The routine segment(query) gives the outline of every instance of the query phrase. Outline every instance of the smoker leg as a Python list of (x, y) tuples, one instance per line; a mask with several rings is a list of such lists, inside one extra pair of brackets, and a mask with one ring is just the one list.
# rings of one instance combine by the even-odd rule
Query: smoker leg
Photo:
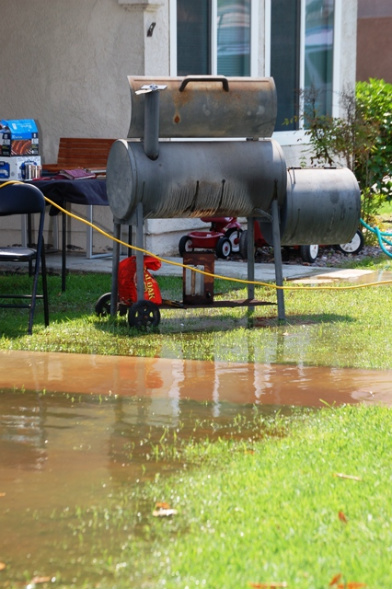
[[(283, 286), (283, 274), (282, 267), (281, 246), (279, 222), (279, 214), (278, 203), (275, 198), (272, 203), (272, 231), (274, 255), (276, 286)], [(284, 292), (280, 289), (277, 289), (278, 319), (284, 321), (285, 317)]]
[[(248, 299), (252, 300), (255, 296), (255, 285), (249, 283), (254, 281), (255, 275), (255, 270), (254, 266), (255, 260), (254, 235), (254, 218), (247, 218), (247, 280), (249, 281), (247, 287), (247, 295)], [(253, 319), (255, 308), (248, 305), (247, 312), (247, 323), (249, 328), (253, 326)]]
[[(136, 250), (136, 267), (137, 289), (137, 297), (139, 301), (144, 299), (144, 256), (143, 252)], [(136, 246), (139, 248), (143, 248), (143, 207), (140, 202), (137, 207), (136, 216)]]
[[(247, 218), (247, 275), (248, 281), (254, 281), (255, 273), (254, 265), (255, 261), (255, 257), (254, 250), (255, 250), (254, 243), (254, 218)], [(248, 299), (254, 299), (255, 288), (254, 284), (248, 284)]]
[[(112, 270), (112, 285), (111, 296), (110, 315), (115, 316), (117, 312), (118, 294), (118, 272), (120, 253), (120, 245), (118, 241), (114, 241), (113, 247)], [(119, 241), (121, 234), (121, 224), (114, 222), (114, 237)]]
[[(67, 216), (66, 212), (62, 212), (62, 251), (61, 255), (62, 259), (61, 282), (62, 286), (62, 291), (65, 292), (66, 288), (66, 271), (67, 273), (66, 264), (66, 259), (67, 227)], [(63, 206), (66, 207), (65, 203)]]

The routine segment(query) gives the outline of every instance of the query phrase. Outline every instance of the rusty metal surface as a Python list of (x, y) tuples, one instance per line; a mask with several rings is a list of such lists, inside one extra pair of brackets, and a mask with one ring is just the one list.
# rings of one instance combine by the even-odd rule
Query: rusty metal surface
[[(186, 252), (183, 257), (183, 262), (184, 266), (183, 271), (183, 303), (189, 305), (201, 304), (202, 305), (210, 304), (214, 302), (214, 266), (215, 256), (213, 253), (199, 252)], [(185, 266), (195, 267), (208, 274), (198, 273), (194, 272)]]
[(175, 218), (225, 216), (237, 216), (256, 217), (269, 210), (272, 201), (275, 196), (282, 205), (286, 195), (287, 173), (283, 153), (278, 143), (270, 138), (263, 141), (191, 142), (160, 142), (159, 159), (151, 160), (145, 155), (142, 143), (128, 140), (119, 140), (114, 143), (109, 154), (107, 169), (107, 193), (110, 206), (117, 223), (129, 223), (139, 203), (143, 205), (143, 218)]
[(140, 138), (144, 136), (144, 108), (145, 94), (137, 95), (142, 86), (157, 84), (167, 86), (160, 93), (159, 137), (164, 138), (251, 138), (255, 139), (271, 137), (274, 129), (277, 110), (276, 88), (272, 78), (252, 78), (244, 77), (234, 78), (219, 76), (166, 77), (128, 76), (131, 92), (131, 120), (128, 138)]

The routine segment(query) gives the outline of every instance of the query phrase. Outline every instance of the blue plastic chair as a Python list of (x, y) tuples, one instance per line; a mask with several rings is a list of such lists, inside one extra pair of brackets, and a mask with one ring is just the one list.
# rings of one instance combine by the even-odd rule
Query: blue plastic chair
[[(23, 247), (15, 246), (0, 247), (0, 262), (29, 262), (29, 273), (32, 277), (33, 283), (31, 293), (25, 294), (18, 294), (14, 293), (6, 294), (0, 293), (0, 308), (29, 308), (28, 334), (32, 334), (32, 330), (37, 299), (43, 299), (45, 326), (49, 326), (49, 312), (45, 255), (43, 232), (45, 213), (45, 200), (41, 191), (36, 187), (29, 184), (16, 183), (0, 186), (0, 216), (4, 216), (39, 213), (39, 221), (36, 246)], [(40, 271), (42, 276), (42, 294), (38, 294), (38, 286)], [(20, 299), (28, 302), (16, 303)]]

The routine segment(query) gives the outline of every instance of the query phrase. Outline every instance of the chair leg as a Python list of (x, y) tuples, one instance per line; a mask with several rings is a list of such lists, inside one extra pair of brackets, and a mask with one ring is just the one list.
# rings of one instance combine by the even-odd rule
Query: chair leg
[(41, 271), (42, 279), (43, 297), (44, 311), (45, 327), (49, 326), (49, 309), (48, 298), (47, 279), (47, 275), (46, 260), (44, 244), (41, 251)]
[(38, 282), (40, 267), (40, 260), (41, 256), (37, 254), (34, 272), (33, 282), (33, 286), (31, 298), (31, 302), (29, 316), (28, 330), (28, 334), (31, 335), (32, 333), (32, 328), (33, 324), (36, 305), (37, 292), (38, 288)]
[(44, 240), (42, 239), (40, 244), (38, 244), (38, 248), (34, 272), (33, 285), (29, 317), (28, 330), (28, 334), (32, 335), (32, 330), (35, 312), (38, 288), (40, 270), (41, 268), (43, 296), (42, 294), (44, 309), (44, 315), (45, 327), (49, 326), (49, 308), (48, 301), (47, 278), (45, 248)]
[[(32, 237), (32, 223), (31, 214), (27, 214), (27, 247), (33, 247), (32, 244), (33, 240)], [(29, 262), (29, 276), (33, 276), (33, 265), (31, 259)]]

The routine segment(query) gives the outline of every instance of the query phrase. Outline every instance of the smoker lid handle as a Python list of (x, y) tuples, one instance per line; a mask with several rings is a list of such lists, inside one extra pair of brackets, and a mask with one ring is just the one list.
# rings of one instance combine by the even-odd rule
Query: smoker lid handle
[(189, 82), (221, 82), (223, 86), (223, 90), (227, 92), (229, 91), (229, 84), (228, 79), (224, 76), (187, 76), (182, 82), (178, 91), (182, 92), (185, 90), (186, 86)]

